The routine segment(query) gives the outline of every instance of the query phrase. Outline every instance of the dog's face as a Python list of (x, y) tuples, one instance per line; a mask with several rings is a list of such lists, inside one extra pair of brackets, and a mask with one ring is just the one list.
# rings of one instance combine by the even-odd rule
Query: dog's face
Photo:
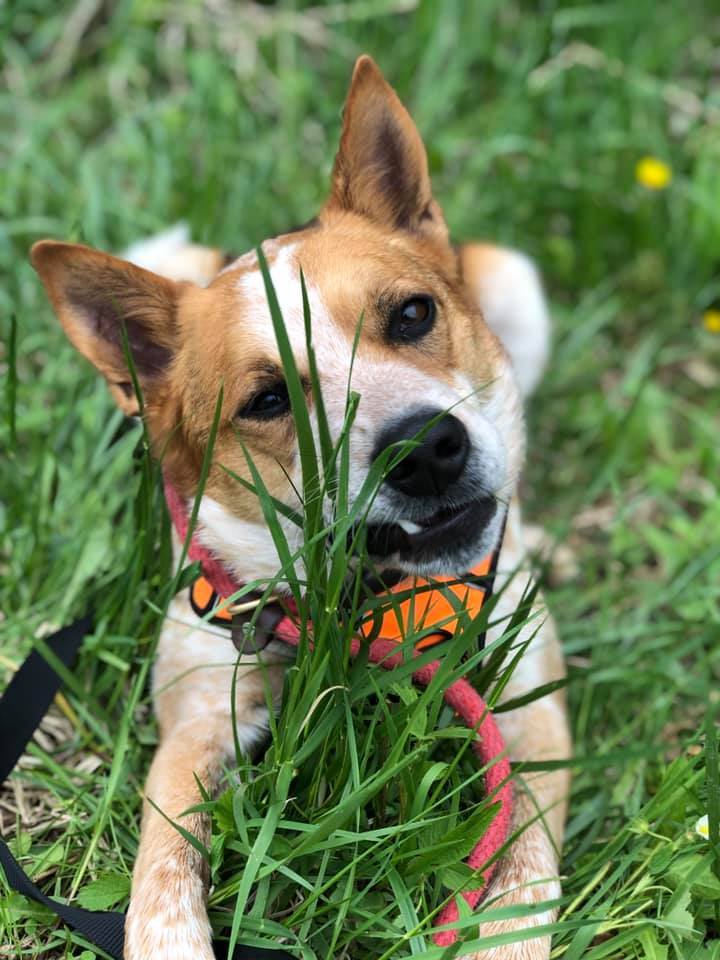
[[(386, 447), (416, 438), (408, 455), (388, 474), (368, 512), (368, 545), (377, 562), (419, 573), (463, 572), (492, 549), (522, 461), (523, 439), (521, 404), (506, 354), (464, 288), (440, 209), (432, 198), (424, 147), (408, 115), (369, 57), (360, 59), (353, 76), (329, 198), (317, 219), (303, 229), (262, 244), (301, 376), (309, 384), (300, 278), (302, 268), (311, 307), (312, 336), (331, 435), (337, 441), (344, 423), (349, 386), (361, 398), (350, 436), (350, 501), (357, 497), (372, 462)], [(32, 257), (72, 343), (102, 371), (118, 404), (129, 414), (139, 412), (123, 352), (123, 324), (144, 397), (144, 417), (167, 477), (186, 498), (194, 496), (222, 385), (223, 400), (211, 472), (200, 509), (201, 536), (241, 580), (274, 575), (279, 563), (256, 497), (230, 475), (250, 476), (243, 447), (249, 452), (272, 496), (295, 507), (301, 480), (297, 441), (258, 261), (254, 252), (237, 259), (206, 288), (170, 281), (89, 248), (46, 241), (35, 246)], [(296, 543), (301, 532), (289, 524), (288, 537)], [(308, 387), (311, 422), (318, 426)], [(352, 357), (359, 322), (362, 330)]]

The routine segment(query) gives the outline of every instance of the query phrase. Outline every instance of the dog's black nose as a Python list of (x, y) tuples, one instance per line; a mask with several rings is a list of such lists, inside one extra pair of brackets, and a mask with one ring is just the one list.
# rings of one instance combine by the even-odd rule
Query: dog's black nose
[[(466, 429), (457, 418), (449, 414), (442, 416), (441, 410), (424, 410), (403, 419), (384, 431), (379, 439), (374, 452), (374, 459), (390, 445), (415, 439), (419, 433), (418, 443), (387, 476), (386, 481), (389, 485), (409, 496), (442, 495), (460, 476), (467, 460), (470, 444)], [(440, 415), (439, 420), (423, 432), (429, 421)]]

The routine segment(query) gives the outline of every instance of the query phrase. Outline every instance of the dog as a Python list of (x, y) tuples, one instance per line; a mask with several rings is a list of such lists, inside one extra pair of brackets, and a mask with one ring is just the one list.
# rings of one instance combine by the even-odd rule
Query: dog
[[(354, 66), (328, 197), (314, 221), (262, 244), (301, 376), (308, 375), (299, 269), (303, 271), (313, 318), (313, 339), (330, 430), (336, 440), (345, 415), (347, 385), (358, 316), (364, 317), (352, 371), (352, 386), (361, 399), (350, 437), (349, 502), (353, 502), (379, 450), (415, 435), (424, 423), (434, 421), (410, 456), (386, 476), (367, 519), (386, 533), (384, 562), (409, 574), (455, 573), (469, 569), (498, 544), (504, 510), (477, 510), (480, 499), (509, 504), (497, 578), (504, 584), (496, 615), (510, 616), (527, 586), (527, 577), (508, 574), (527, 565), (517, 487), (524, 456), (524, 403), (542, 375), (548, 352), (549, 318), (538, 274), (524, 254), (486, 244), (452, 245), (441, 208), (433, 196), (424, 144), (406, 109), (371, 58), (363, 55)], [(46, 240), (33, 246), (31, 258), (70, 342), (102, 373), (118, 406), (127, 416), (143, 415), (155, 454), (162, 457), (164, 475), (188, 504), (194, 499), (221, 383), (224, 389), (213, 459), (243, 478), (249, 474), (238, 432), (274, 498), (296, 506), (301, 473), (289, 402), (255, 251), (228, 261), (219, 250), (194, 247), (177, 230), (135, 247), (124, 260), (83, 246)], [(160, 742), (150, 770), (126, 929), (125, 960), (211, 960), (213, 955), (206, 903), (208, 877), (203, 858), (158, 810), (207, 843), (210, 827), (205, 813), (182, 814), (201, 800), (197, 779), (211, 792), (234, 751), (227, 633), (201, 625), (184, 592), (174, 597), (160, 638), (153, 683)], [(495, 872), (488, 899), (501, 906), (552, 901), (560, 895), (559, 860), (569, 783), (565, 769), (517, 777), (513, 827), (522, 829)], [(276, 576), (280, 562), (256, 497), (221, 469), (211, 469), (199, 507), (198, 538), (238, 582)], [(571, 750), (563, 691), (559, 690), (496, 717), (515, 761), (566, 758)], [(537, 599), (539, 613), (520, 635), (530, 643), (501, 698), (507, 700), (564, 677), (564, 664), (552, 621)], [(241, 665), (236, 688), (236, 734), (244, 751), (258, 747), (269, 729), (265, 682), (280, 705), (284, 666), (262, 671)], [(541, 935), (473, 956), (538, 960), (549, 956), (549, 936)], [(481, 924), (479, 935), (497, 934), (552, 922), (551, 907), (528, 916)], [(131, 352), (144, 401), (141, 412), (126, 362), (125, 341)]]

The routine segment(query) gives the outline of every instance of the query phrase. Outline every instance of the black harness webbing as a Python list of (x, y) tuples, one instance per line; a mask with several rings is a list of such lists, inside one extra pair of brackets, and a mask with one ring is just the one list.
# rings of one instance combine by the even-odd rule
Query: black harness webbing
[[(50, 705), (61, 684), (61, 678), (37, 650), (33, 650), (12, 678), (0, 701), (0, 783), (5, 781), (16, 764)], [(122, 960), (123, 952), (125, 915), (119, 912), (107, 911), (91, 911), (62, 903), (47, 896), (33, 883), (14, 858), (5, 842), (0, 837), (0, 862), (11, 889), (47, 907), (67, 924), (116, 960)], [(92, 628), (92, 619), (86, 616), (61, 629), (44, 642), (68, 668), (73, 664), (82, 641)], [(292, 960), (285, 951), (238, 946), (233, 953), (233, 960)], [(218, 956), (226, 956), (227, 944), (219, 941), (215, 945)]]

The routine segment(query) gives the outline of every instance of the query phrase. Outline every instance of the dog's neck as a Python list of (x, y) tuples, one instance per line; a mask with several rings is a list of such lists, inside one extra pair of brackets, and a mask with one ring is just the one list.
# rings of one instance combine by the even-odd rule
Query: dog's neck
[[(189, 538), (188, 534), (191, 520), (191, 509), (171, 484), (165, 480), (165, 495), (173, 526), (176, 557), (179, 557), (184, 543), (187, 557), (192, 561), (200, 563), (203, 575), (220, 599), (230, 597), (251, 583), (261, 587), (273, 582), (273, 592), (280, 594), (291, 591), (276, 582), (278, 561), (270, 531), (263, 525), (231, 517), (212, 499), (202, 498), (198, 512), (198, 525)], [(391, 567), (379, 565), (367, 570), (362, 578), (366, 592), (379, 593), (392, 588), (408, 574)], [(489, 557), (497, 557), (502, 546), (505, 524), (503, 520), (498, 539), (492, 550), (481, 563), (487, 563)], [(232, 543), (243, 543), (246, 555), (233, 562)], [(266, 552), (265, 556), (253, 549), (252, 538), (253, 533), (257, 539), (254, 546), (260, 545)], [(219, 518), (223, 521), (218, 535), (215, 523)]]
[[(222, 581), (222, 587), (216, 589), (217, 594), (228, 595), (248, 583), (265, 583), (274, 580), (277, 575), (279, 560), (269, 529), (265, 525), (233, 517), (212, 498), (203, 497), (198, 510), (198, 522), (191, 541), (189, 558), (198, 560), (211, 581)], [(190, 511), (170, 485), (165, 484), (166, 496), (175, 534), (176, 557), (179, 557), (186, 534)], [(367, 589), (374, 593), (392, 586), (407, 574), (393, 567), (379, 564), (368, 570), (364, 579)], [(285, 531), (287, 536), (298, 540), (298, 544), (291, 544), (291, 552), (301, 545), (301, 532), (292, 527)], [(301, 576), (302, 559), (298, 558), (296, 573)], [(242, 544), (242, 553), (238, 551), (237, 544)], [(218, 576), (217, 569), (222, 568), (222, 575)], [(284, 592), (280, 586), (278, 592)]]

